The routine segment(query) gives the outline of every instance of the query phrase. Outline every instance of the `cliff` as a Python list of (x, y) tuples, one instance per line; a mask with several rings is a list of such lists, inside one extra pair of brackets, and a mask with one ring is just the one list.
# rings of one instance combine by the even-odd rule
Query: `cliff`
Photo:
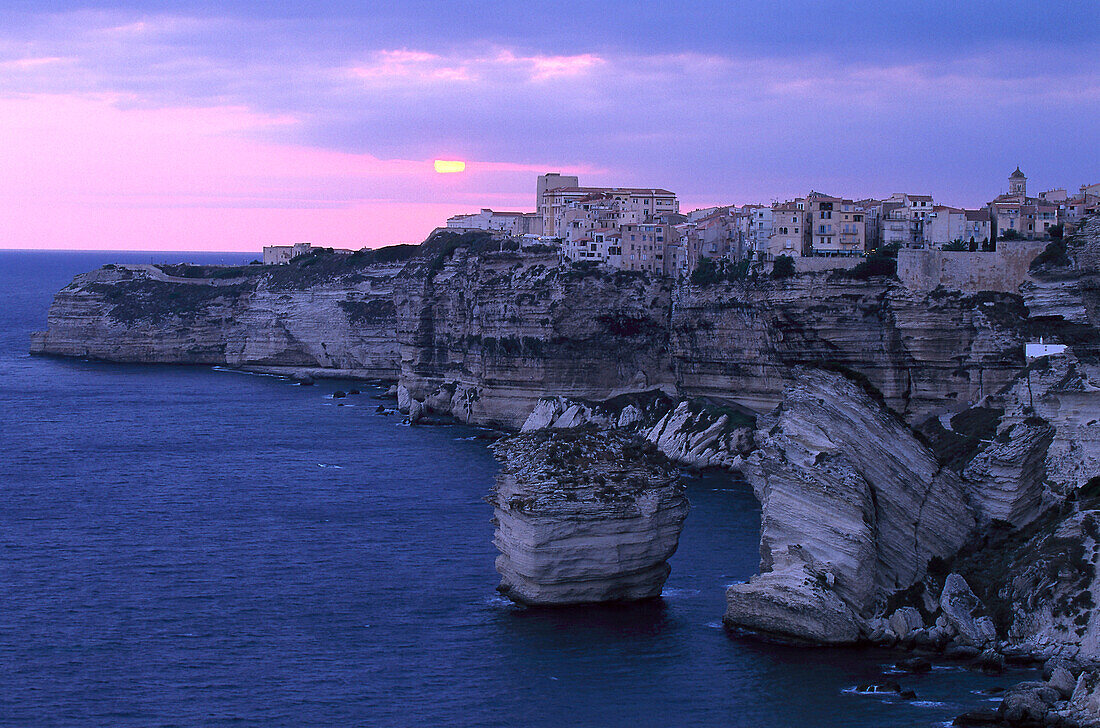
[(401, 383), (413, 400), (431, 401), (431, 409), (455, 415), (461, 421), (520, 427), (541, 397), (553, 395), (577, 399), (603, 400), (624, 392), (671, 387), (667, 325), (672, 284), (667, 280), (626, 272), (610, 273), (583, 267), (557, 268), (557, 253), (534, 254), (505, 252), (472, 256), (459, 249), (438, 271), (425, 266), (411, 269), (399, 279), (396, 292), (397, 333), (401, 354)]
[[(913, 292), (885, 277), (861, 280), (836, 272), (690, 286), (637, 274), (558, 265), (556, 254), (542, 249), (498, 250), (476, 235), (429, 240), (415, 258), (385, 265), (367, 256), (314, 255), (286, 266), (236, 268), (112, 266), (79, 277), (56, 297), (47, 331), (34, 339), (35, 351), (118, 361), (196, 363), (398, 378), (399, 407), (412, 415), (434, 413), (529, 430), (566, 430), (591, 425), (646, 439), (671, 459), (690, 465), (736, 468), (755, 450), (744, 467), (763, 505), (762, 572), (753, 582), (730, 590), (728, 624), (815, 641), (844, 642), (873, 633), (892, 592), (927, 582), (927, 565), (999, 528), (1018, 534), (1055, 512), (1086, 551), (1093, 548), (1087, 517), (1075, 525), (1063, 508), (1100, 469), (1100, 220), (1091, 220), (1076, 237), (1042, 255), (1019, 293)], [(999, 624), (1001, 640), (1054, 639), (1082, 616), (1079, 602), (1068, 615), (1041, 616), (1019, 590), (1003, 585), (975, 586), (983, 600), (996, 597), (1023, 616)], [(1069, 345), (1066, 354), (1025, 363), (1023, 344), (1040, 336)]]
[(298, 259), (290, 266), (219, 267), (151, 265), (109, 266), (81, 275), (56, 295), (48, 315), (48, 329), (32, 339), (32, 353), (82, 357), (121, 362), (224, 365), (235, 367), (396, 380), (399, 371), (395, 337), (394, 279), (400, 268), (399, 264), (375, 265), (354, 256), (325, 256), (319, 254)]
[(675, 468), (654, 449), (623, 433), (572, 430), (521, 434), (499, 441), (493, 448), (502, 466), (489, 502), (494, 506), (495, 544), (501, 553), (495, 564), (502, 578), (499, 590), (508, 597), (525, 604), (554, 605), (641, 599), (659, 596), (669, 572), (668, 559), (674, 554), (688, 505)]
[(726, 625), (789, 639), (819, 643), (855, 642), (860, 635), (861, 619), (871, 617), (890, 595), (922, 579), (930, 558), (950, 556), (971, 537), (976, 522), (961, 479), (952, 471), (941, 466), (904, 424), (856, 384), (839, 374), (799, 367), (792, 370), (782, 404), (758, 419), (757, 448), (741, 467), (762, 505), (760, 574), (747, 583), (730, 586)]
[(911, 422), (982, 399), (1015, 377), (1021, 366), (1027, 313), (1019, 296), (994, 292), (968, 296), (942, 290), (920, 295), (884, 278), (856, 280), (839, 275), (822, 273), (797, 276), (779, 281), (765, 280), (676, 289), (671, 320), (671, 347), (678, 387), (686, 396), (704, 396), (738, 403), (763, 412), (777, 404), (795, 366), (844, 369), (859, 373), (884, 395), (887, 405)]

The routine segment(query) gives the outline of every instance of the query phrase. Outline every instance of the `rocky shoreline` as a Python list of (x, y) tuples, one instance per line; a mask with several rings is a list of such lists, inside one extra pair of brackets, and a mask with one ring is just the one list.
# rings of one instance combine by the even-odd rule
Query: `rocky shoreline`
[[(210, 364), (310, 377), (338, 374), (393, 382), (398, 409), (413, 422), (444, 418), (521, 432), (497, 444), (502, 473), (493, 495), (503, 592), (522, 602), (542, 604), (645, 598), (659, 594), (687, 507), (669, 467), (742, 470), (762, 505), (760, 571), (751, 581), (729, 588), (724, 622), (731, 631), (809, 645), (873, 644), (909, 649), (990, 669), (1011, 660), (1047, 661), (1047, 682), (1011, 689), (995, 715), (971, 715), (961, 725), (1097, 725), (1097, 664), (1100, 660), (1100, 588), (1095, 569), (1100, 542), (1100, 218), (1084, 225), (1055, 266), (1038, 267), (1017, 294), (912, 293), (889, 279), (854, 280), (826, 273), (694, 287), (639, 275), (562, 267), (545, 251), (488, 251), (475, 236), (427, 241), (420, 256), (399, 264), (316, 256), (276, 269), (193, 270), (147, 266), (111, 266), (82, 275), (56, 296), (47, 330), (31, 342), (34, 353), (152, 363)], [(1040, 336), (1067, 345), (1062, 354), (1027, 362), (1023, 344)]]

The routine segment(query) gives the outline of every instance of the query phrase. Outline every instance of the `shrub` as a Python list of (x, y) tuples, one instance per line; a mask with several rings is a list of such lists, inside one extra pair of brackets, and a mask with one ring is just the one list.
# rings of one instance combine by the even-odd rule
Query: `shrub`
[(1005, 230), (999, 235), (999, 239), (1004, 240), (1020, 240), (1024, 237), (1015, 229), (1010, 228)]
[(896, 277), (897, 263), (896, 258), (876, 253), (869, 256), (853, 268), (847, 271), (839, 271), (845, 277), (861, 280), (866, 280), (873, 277)]
[(796, 270), (794, 260), (791, 256), (784, 255), (780, 255), (775, 260), (772, 272), (773, 278), (786, 278), (795, 274)]
[(1033, 270), (1045, 266), (1068, 266), (1072, 262), (1068, 255), (1067, 246), (1060, 238), (1048, 244), (1042, 253), (1041, 253), (1031, 262), (1030, 267)]

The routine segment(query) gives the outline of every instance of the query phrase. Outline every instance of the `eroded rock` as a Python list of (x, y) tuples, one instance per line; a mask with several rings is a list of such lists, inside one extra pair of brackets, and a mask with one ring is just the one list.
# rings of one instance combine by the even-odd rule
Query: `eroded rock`
[(489, 502), (494, 505), (495, 543), (500, 552), (496, 565), (501, 575), (500, 591), (515, 601), (535, 605), (556, 605), (644, 599), (659, 596), (670, 569), (667, 561), (676, 550), (680, 531), (689, 508), (677, 471), (652, 446), (624, 433), (608, 432), (550, 431), (520, 434), (497, 442), (493, 448), (502, 466)]

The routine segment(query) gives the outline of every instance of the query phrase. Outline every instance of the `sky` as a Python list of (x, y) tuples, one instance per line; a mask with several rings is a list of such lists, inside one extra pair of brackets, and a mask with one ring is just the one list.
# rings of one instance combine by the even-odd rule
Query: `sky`
[[(0, 248), (196, 250), (251, 250), (298, 241), (352, 248), (419, 241), (450, 215), (479, 209), (534, 210), (535, 176), (552, 171), (579, 175), (582, 184), (670, 188), (679, 195), (682, 209), (788, 199), (814, 190), (855, 198), (906, 192), (930, 194), (945, 204), (977, 207), (1007, 188), (1007, 175), (1019, 164), (1034, 191), (1100, 182), (1100, 2), (1017, 2), (848, 0), (522, 2), (453, 1), (80, 2), (0, 0)], [(462, 174), (436, 174), (436, 159), (466, 161)]]

